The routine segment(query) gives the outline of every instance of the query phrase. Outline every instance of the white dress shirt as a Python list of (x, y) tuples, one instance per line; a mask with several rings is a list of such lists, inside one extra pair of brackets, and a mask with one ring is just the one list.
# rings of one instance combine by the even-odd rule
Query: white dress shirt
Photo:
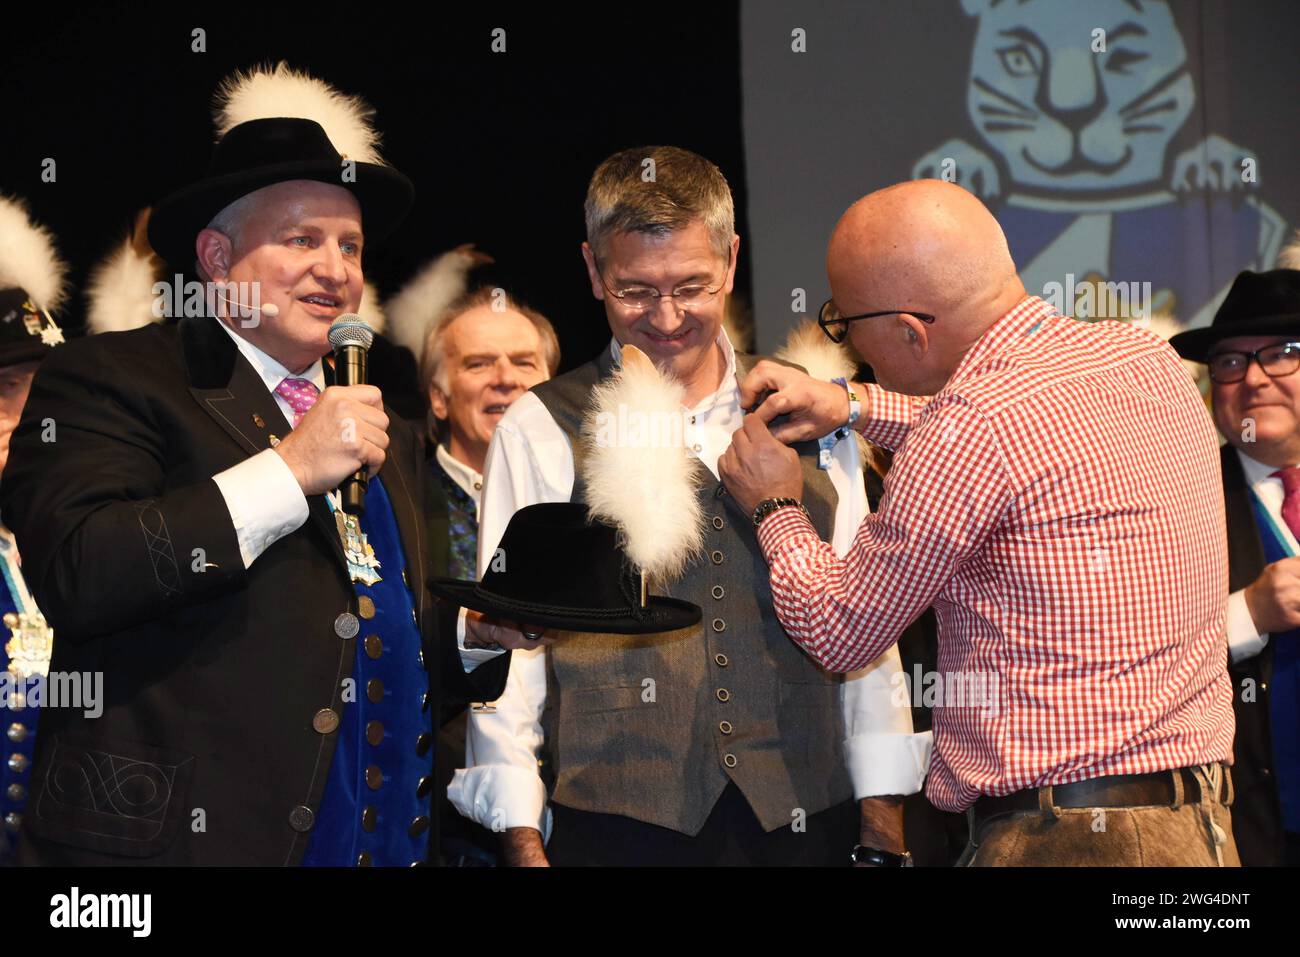
[[(1271, 476), (1277, 469), (1254, 459), (1237, 449), (1248, 486), (1274, 521), (1286, 547), (1291, 555), (1300, 555), (1300, 545), (1282, 517), (1281, 511), (1285, 495), (1281, 479)], [(1259, 632), (1250, 614), (1243, 589), (1230, 594), (1227, 609), (1227, 637), (1231, 659), (1234, 663), (1260, 653), (1269, 641), (1269, 634)]]
[[(545, 648), (514, 652), (505, 691), (492, 708), (471, 710), (467, 738), (467, 768), (457, 770), (448, 792), (453, 805), (464, 815), (489, 828), (532, 827), (549, 839), (550, 815), (545, 788), (538, 772), (538, 754), (543, 738), (540, 719), (547, 690)], [(931, 733), (915, 734), (896, 646), (866, 669), (847, 676), (841, 689), (846, 763), (856, 797), (916, 793), (923, 783), (932, 745)], [(536, 394), (526, 393), (510, 407), (495, 431), (486, 459), (484, 496), (479, 511), (478, 567), (481, 578), (513, 513), (536, 503), (570, 501), (574, 483), (574, 461), (570, 442)], [(717, 463), (742, 421), (734, 352), (724, 333), (717, 340), (726, 358), (726, 372), (718, 390), (687, 411), (685, 445), (717, 478)], [(844, 440), (836, 445), (828, 475), (838, 496), (832, 545), (841, 556), (848, 551), (859, 525), (869, 512), (856, 442)], [(617, 341), (609, 346), (616, 360), (620, 355)]]
[(483, 476), (470, 466), (463, 463), (453, 457), (443, 444), (439, 444), (435, 451), (435, 456), (438, 463), (459, 488), (465, 492), (473, 501), (476, 509), (481, 505), (483, 482)]
[[(309, 513), (306, 497), (289, 467), (274, 449), (267, 449), (212, 477), (228, 506), (246, 569), (274, 542), (296, 530), (304, 524)], [(283, 413), (290, 430), (294, 419), (294, 409), (275, 390), (285, 378), (307, 379), (323, 391), (325, 384), (322, 360), (318, 360), (301, 375), (295, 375), (276, 360), (233, 331), (223, 321), (213, 318), (232, 339), (259, 376)]]

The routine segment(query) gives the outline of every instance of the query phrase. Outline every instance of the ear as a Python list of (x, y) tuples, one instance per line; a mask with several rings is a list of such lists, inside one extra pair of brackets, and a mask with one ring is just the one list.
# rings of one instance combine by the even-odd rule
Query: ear
[(233, 259), (233, 248), (229, 237), (215, 229), (205, 228), (198, 234), (195, 245), (198, 264), (211, 280), (223, 280), (229, 273)]
[(596, 299), (604, 301), (605, 296), (605, 289), (599, 274), (590, 245), (584, 241), (581, 248), (593, 295)]
[(740, 242), (740, 235), (733, 235), (731, 246), (730, 262), (728, 272), (724, 283), (723, 290), (728, 296), (732, 291), (734, 286), (734, 282), (738, 261), (738, 254)]
[(927, 325), (914, 316), (905, 313), (898, 316), (898, 322), (908, 347), (912, 352), (915, 359), (919, 361), (923, 360), (928, 353), (929, 346)]
[(442, 391), (435, 384), (430, 384), (428, 391), (428, 396), (432, 412), (437, 419), (445, 421), (448, 417), (448, 405), (447, 398)]

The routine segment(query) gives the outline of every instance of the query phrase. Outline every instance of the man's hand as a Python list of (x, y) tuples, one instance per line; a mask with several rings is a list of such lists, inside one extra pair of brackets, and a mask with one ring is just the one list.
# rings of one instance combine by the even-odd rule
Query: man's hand
[(508, 828), (501, 839), (503, 857), (506, 866), (515, 867), (550, 867), (546, 857), (540, 832), (533, 828), (524, 827)]
[(1258, 578), (1244, 589), (1246, 602), (1255, 626), (1261, 633), (1276, 634), (1300, 627), (1300, 557), (1289, 557), (1267, 565)]
[[(742, 427), (733, 434), (731, 445), (718, 461), (719, 474), (728, 493), (746, 513), (751, 513), (762, 500), (777, 497), (802, 498), (802, 474), (797, 453), (776, 439), (757, 415), (745, 415)], [(838, 386), (831, 386), (842, 393)]]
[[(466, 628), (465, 645), (472, 648), (507, 649), (519, 649), (530, 650), (540, 646), (553, 643), (556, 639), (545, 636), (545, 629), (540, 627), (520, 625), (514, 622), (494, 619), (488, 617), (477, 611), (466, 609)], [(531, 639), (525, 636), (525, 632), (539, 637)]]
[(364, 468), (373, 476), (383, 465), (389, 441), (387, 430), (390, 421), (383, 409), (382, 393), (373, 385), (327, 386), (301, 421), (274, 449), (290, 468), (305, 496), (335, 490), (345, 478)]
[[(763, 394), (770, 393), (753, 413), (762, 423), (769, 423), (779, 416), (788, 416), (787, 420), (771, 428), (771, 434), (780, 441), (787, 443), (819, 439), (846, 424), (850, 413), (849, 401), (844, 388), (832, 382), (821, 382), (796, 369), (767, 360), (756, 363), (741, 385), (740, 402), (742, 409), (751, 409)], [(865, 389), (850, 385), (861, 402), (865, 403)], [(867, 411), (864, 404), (862, 415)]]
[[(858, 844), (901, 855), (906, 850), (903, 827), (902, 797), (893, 795), (860, 799), (860, 831)], [(854, 866), (869, 867), (874, 865), (863, 863)]]

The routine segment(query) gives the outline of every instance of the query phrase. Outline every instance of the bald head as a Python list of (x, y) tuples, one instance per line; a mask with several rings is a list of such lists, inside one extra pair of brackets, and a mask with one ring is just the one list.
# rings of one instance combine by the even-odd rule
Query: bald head
[[(1018, 277), (1002, 229), (987, 208), (974, 196), (957, 185), (933, 179), (905, 182), (867, 195), (849, 207), (836, 226), (828, 247), (827, 266), (833, 298), (842, 316), (897, 308), (932, 314), (938, 319), (930, 325), (908, 316), (866, 320), (849, 325), (852, 342), (878, 373), (897, 379), (890, 387), (912, 392), (932, 392), (942, 385), (968, 349), (988, 327), (1026, 295)], [(895, 353), (922, 346), (912, 369)], [(881, 362), (897, 368), (878, 368)]]

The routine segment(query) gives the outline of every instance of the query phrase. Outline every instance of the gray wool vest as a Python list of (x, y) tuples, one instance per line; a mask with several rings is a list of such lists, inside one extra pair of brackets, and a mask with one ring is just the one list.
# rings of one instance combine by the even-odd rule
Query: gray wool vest
[[(773, 610), (767, 565), (758, 546), (752, 522), (704, 469), (707, 480), (698, 491), (706, 522), (705, 548), (676, 582), (656, 583), (654, 592), (696, 603), (704, 610), (702, 623), (692, 628), (646, 636), (567, 633), (548, 648), (542, 773), (553, 801), (572, 809), (621, 815), (690, 835), (698, 834), (729, 780), (736, 783), (765, 830), (771, 831), (853, 797), (843, 755), (842, 677), (826, 673), (795, 646), (780, 625)], [(613, 371), (613, 358), (606, 349), (597, 360), (532, 388), (568, 438), (576, 456), (573, 501), (584, 501), (581, 425), (593, 385)], [(831, 538), (837, 498), (826, 473), (818, 469), (815, 442), (798, 447), (804, 475), (804, 504), (823, 539)], [(758, 358), (736, 354), (738, 374), (743, 377)]]

